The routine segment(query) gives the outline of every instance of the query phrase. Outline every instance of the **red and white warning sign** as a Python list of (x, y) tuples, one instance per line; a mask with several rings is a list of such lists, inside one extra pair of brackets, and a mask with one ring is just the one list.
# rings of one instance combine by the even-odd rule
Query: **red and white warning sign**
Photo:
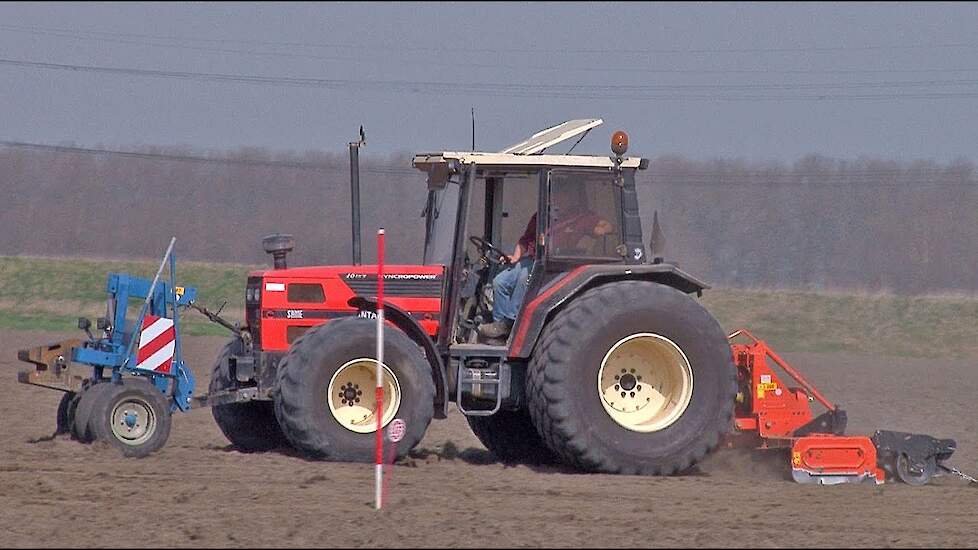
[(136, 368), (169, 374), (171, 370), (175, 344), (175, 331), (172, 319), (150, 315), (146, 315), (143, 320), (142, 327), (139, 337), (139, 348), (137, 354)]
[(406, 432), (406, 423), (400, 419), (393, 419), (388, 427), (388, 438), (391, 442), (396, 443), (403, 439)]

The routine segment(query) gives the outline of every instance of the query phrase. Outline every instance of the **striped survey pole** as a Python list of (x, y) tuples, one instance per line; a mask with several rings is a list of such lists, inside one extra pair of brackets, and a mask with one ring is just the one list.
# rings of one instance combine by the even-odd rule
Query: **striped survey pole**
[(377, 420), (376, 431), (375, 480), (375, 509), (379, 510), (382, 506), (383, 452), (383, 432), (382, 428), (383, 420), (383, 334), (384, 319), (383, 298), (383, 285), (384, 281), (383, 272), (384, 246), (384, 229), (380, 228), (377, 234), (377, 348), (376, 355), (377, 359), (376, 378), (376, 416)]

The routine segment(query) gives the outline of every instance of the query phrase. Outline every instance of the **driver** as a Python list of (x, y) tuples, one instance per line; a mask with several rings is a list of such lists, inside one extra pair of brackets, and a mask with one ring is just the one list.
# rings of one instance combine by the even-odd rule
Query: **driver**
[[(511, 265), (493, 278), (493, 322), (479, 326), (479, 335), (492, 339), (505, 338), (510, 332), (523, 301), (536, 252), (536, 240), (537, 216), (535, 212), (530, 219), (522, 236), (517, 242), (514, 253), (505, 259)], [(613, 229), (612, 225), (589, 209), (583, 187), (568, 184), (554, 187), (555, 191), (552, 204), (554, 212), (550, 233), (556, 246), (573, 247), (585, 236), (598, 237), (609, 234)]]

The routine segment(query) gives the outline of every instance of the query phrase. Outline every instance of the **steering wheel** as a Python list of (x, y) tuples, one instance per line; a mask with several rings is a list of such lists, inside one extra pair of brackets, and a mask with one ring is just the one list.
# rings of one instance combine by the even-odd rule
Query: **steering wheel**
[(497, 247), (488, 241), (480, 237), (474, 235), (469, 237), (470, 242), (477, 247), (478, 247), (484, 256), (488, 261), (503, 265), (510, 263), (509, 256)]

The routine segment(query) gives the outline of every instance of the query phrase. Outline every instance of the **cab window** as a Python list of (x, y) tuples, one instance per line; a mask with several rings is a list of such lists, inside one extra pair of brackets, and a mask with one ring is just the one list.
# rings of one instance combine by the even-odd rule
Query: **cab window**
[(622, 233), (621, 214), (621, 187), (615, 184), (611, 175), (607, 173), (567, 170), (552, 170), (550, 180), (549, 195), (548, 254), (555, 257), (594, 258), (621, 258)]

